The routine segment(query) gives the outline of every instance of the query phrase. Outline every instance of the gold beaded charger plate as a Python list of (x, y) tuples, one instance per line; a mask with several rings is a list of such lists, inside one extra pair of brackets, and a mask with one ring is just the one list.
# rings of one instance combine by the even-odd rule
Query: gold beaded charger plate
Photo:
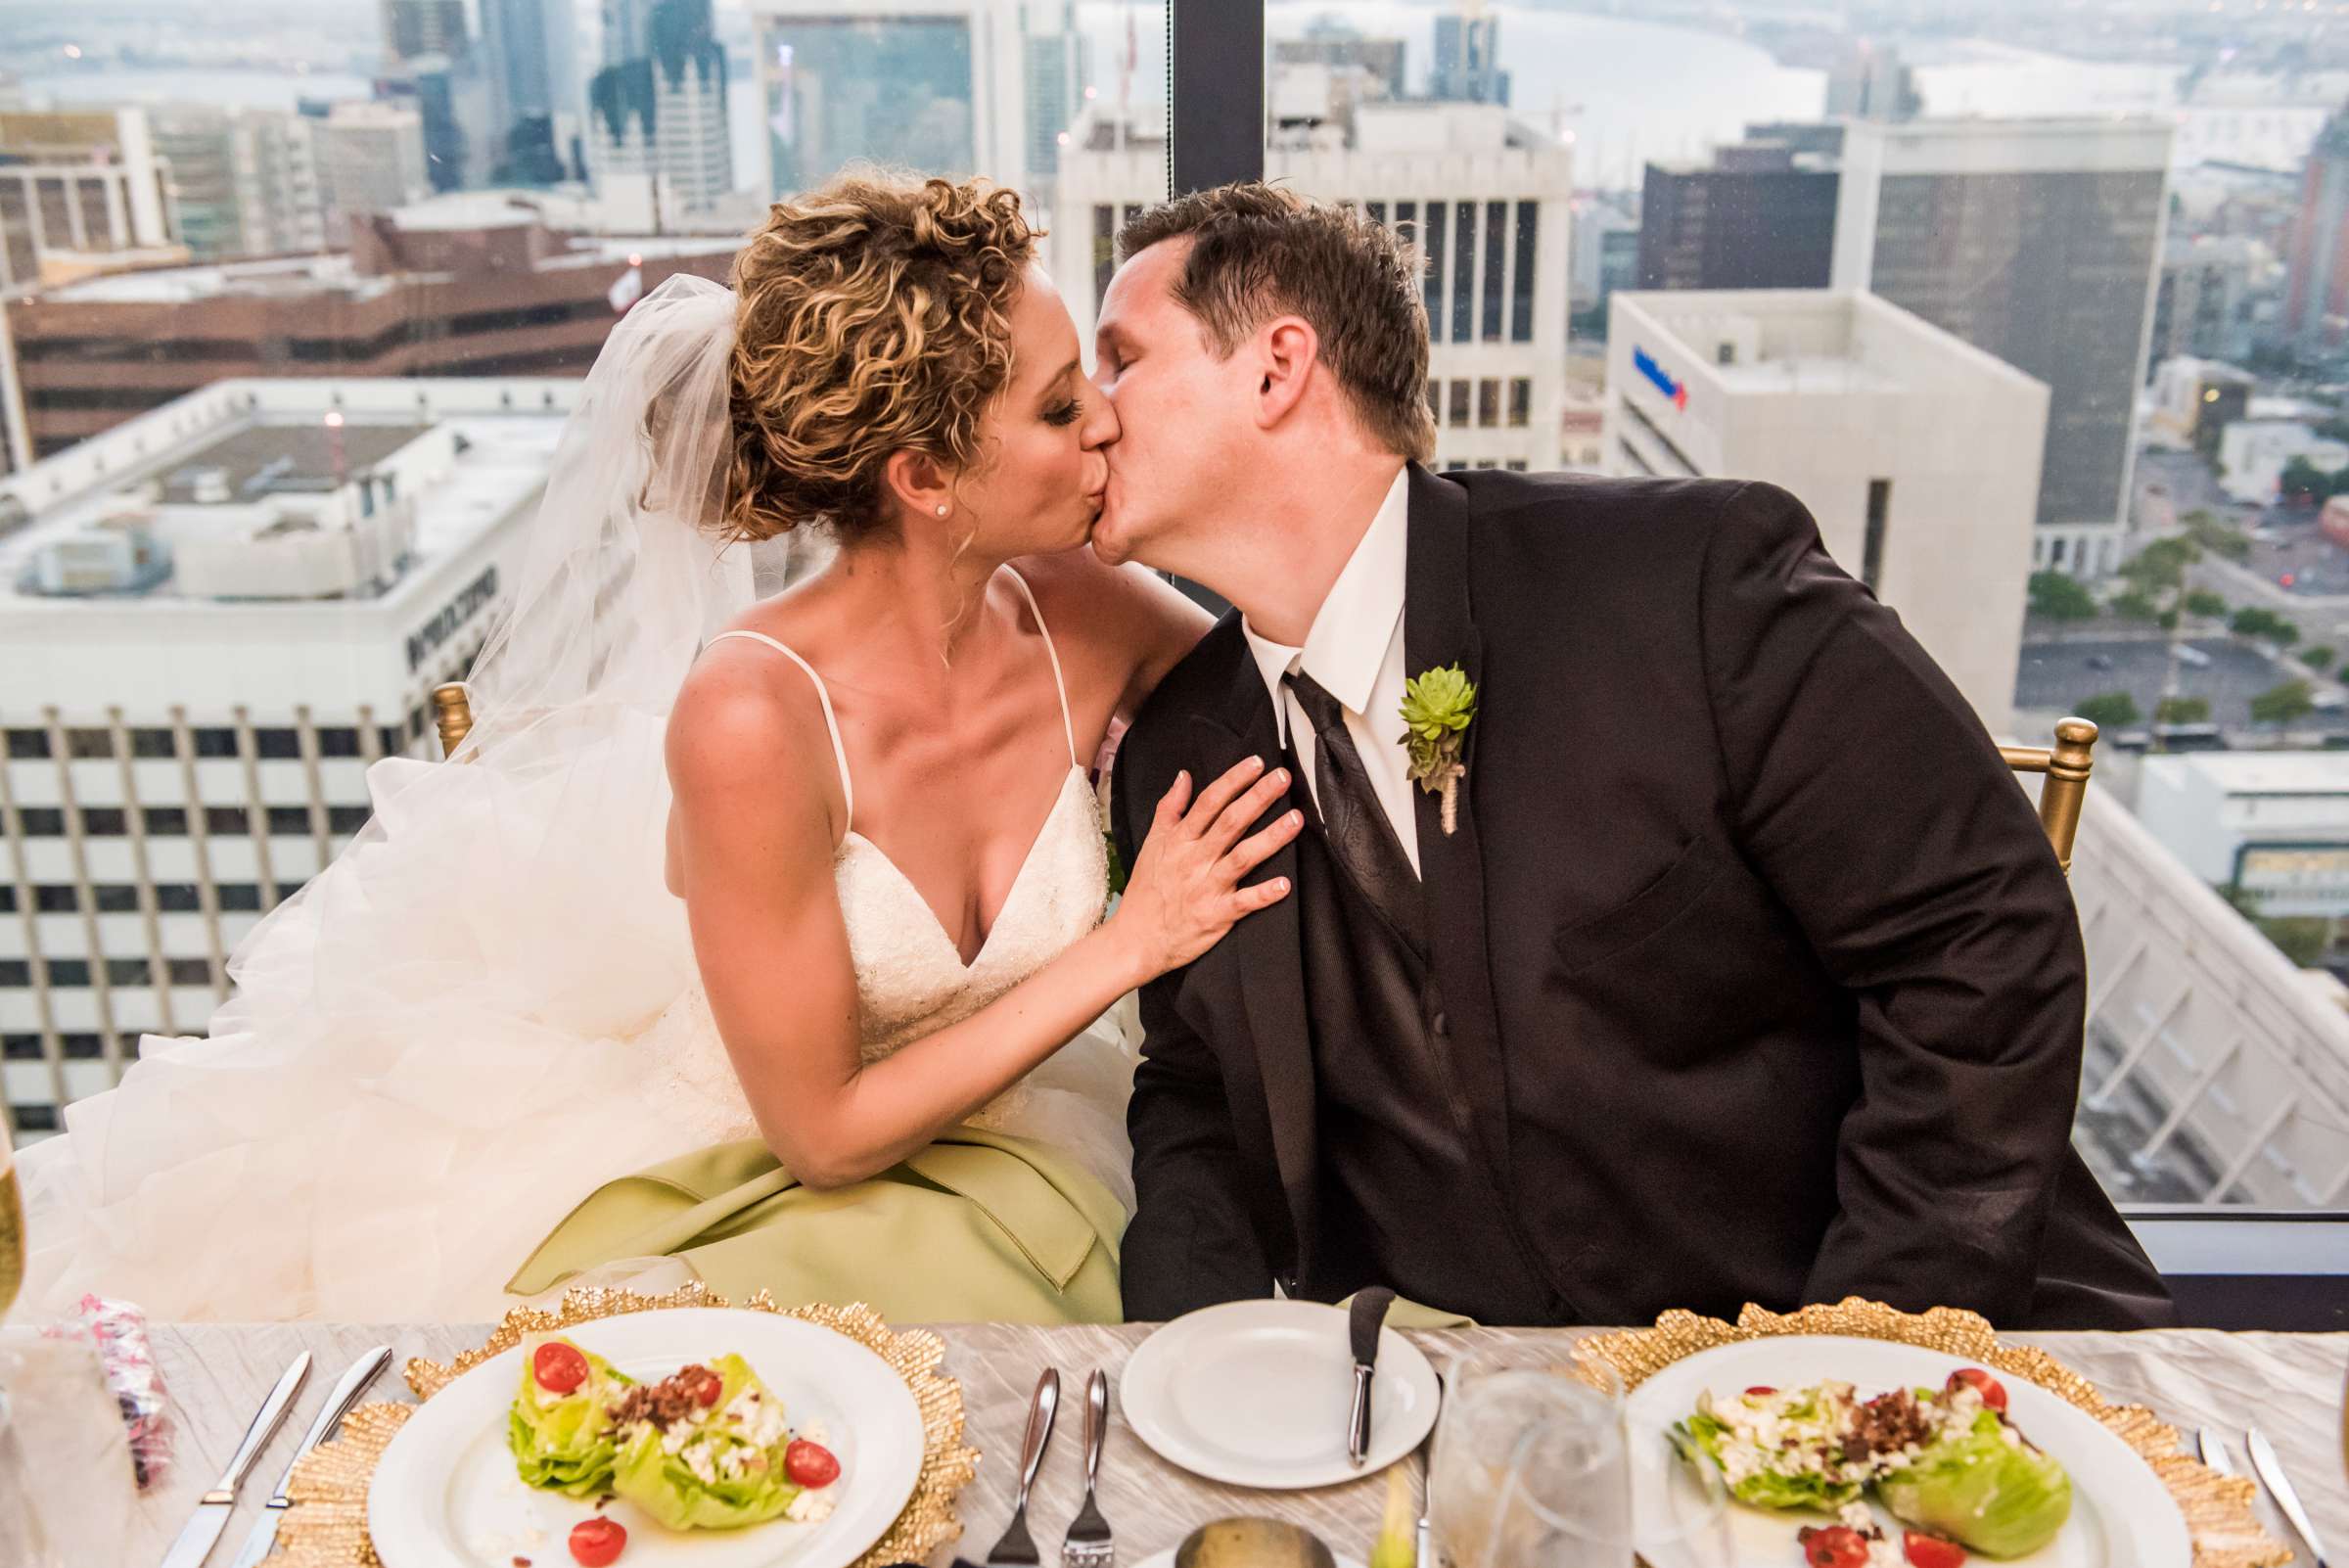
[[(1666, 1432), (1692, 1412), (1700, 1391), (1734, 1397), (1748, 1387), (1797, 1388), (1831, 1379), (1852, 1383), (1862, 1398), (1896, 1387), (1942, 1387), (1951, 1372), (1966, 1365), (1987, 1368), (2006, 1387), (2014, 1428), (2064, 1465), (2073, 1486), (2073, 1511), (2055, 1540), (2036, 1554), (2002, 1561), (2032, 1568), (2275, 1568), (2291, 1554), (2257, 1524), (2250, 1482), (2214, 1473), (2182, 1452), (2176, 1432), (2140, 1407), (2111, 1407), (2089, 1382), (2037, 1349), (2001, 1344), (1986, 1320), (1971, 1313), (1943, 1308), (1918, 1315), (1855, 1299), (1781, 1315), (1749, 1306), (1735, 1325), (1682, 1312), (1666, 1314), (1654, 1328), (1607, 1334), (1583, 1342), (1581, 1352), (1615, 1365), (1629, 1391), (1626, 1411), (1635, 1470), (1659, 1471), (1674, 1460)], [(1796, 1568), (1803, 1561), (1796, 1536), (1801, 1524), (1824, 1521), (1731, 1505), (1736, 1568)], [(1902, 1528), (1871, 1499), (1870, 1505), (1897, 1551)], [(1656, 1495), (1660, 1489), (1635, 1485), (1635, 1495)]]
[(703, 1568), (858, 1568), (924, 1558), (962, 1533), (954, 1499), (975, 1472), (978, 1454), (963, 1445), (964, 1411), (959, 1385), (939, 1372), (944, 1343), (927, 1331), (893, 1332), (869, 1308), (815, 1305), (780, 1311), (761, 1293), (740, 1310), (699, 1285), (653, 1298), (617, 1290), (574, 1290), (555, 1309), (516, 1308), (483, 1346), (445, 1366), (420, 1359), (408, 1362), (407, 1379), (425, 1404), (363, 1406), (346, 1419), (342, 1434), (297, 1466), (277, 1563), (406, 1568), (444, 1564), (506, 1568), (520, 1557), (544, 1567), (570, 1563), (567, 1535), (596, 1504), (521, 1486), (506, 1442), (506, 1412), (520, 1384), (520, 1347), (527, 1334), (559, 1331), (634, 1377), (659, 1380), (685, 1363), (740, 1354), (783, 1402), (794, 1431), (817, 1421), (843, 1466), (830, 1516), (803, 1523), (782, 1519), (741, 1530), (671, 1533), (619, 1500), (601, 1510), (629, 1529), (624, 1562), (649, 1568), (674, 1563)]

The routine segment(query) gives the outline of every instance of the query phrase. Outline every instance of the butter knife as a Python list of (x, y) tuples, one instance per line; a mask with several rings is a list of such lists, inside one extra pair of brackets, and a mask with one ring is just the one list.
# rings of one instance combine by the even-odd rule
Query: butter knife
[(1349, 1422), (1347, 1448), (1350, 1464), (1359, 1470), (1367, 1461), (1372, 1420), (1372, 1391), (1380, 1337), (1386, 1315), (1395, 1299), (1395, 1291), (1382, 1287), (1370, 1287), (1357, 1293), (1350, 1308), (1349, 1327), (1354, 1364), (1354, 1393)]
[(253, 1568), (272, 1551), (284, 1514), (290, 1503), (287, 1490), (297, 1463), (334, 1432), (335, 1428), (392, 1360), (392, 1346), (378, 1346), (357, 1360), (337, 1384), (303, 1437), (265, 1506), (263, 1517), (253, 1528), (235, 1563), (235, 1568)]
[(2262, 1431), (2254, 1427), (2247, 1432), (2247, 1446), (2253, 1466), (2283, 1513), (2300, 1535), (2315, 1560), (2314, 1568), (2326, 1568), (2324, 1546), (2273, 1447)]
[(213, 1488), (203, 1496), (195, 1512), (162, 1559), (161, 1568), (199, 1568), (221, 1534), (234, 1506), (236, 1494), (248, 1469), (276, 1433), (310, 1368), (312, 1356), (304, 1351), (289, 1365), (256, 1413), (225, 1472)]
[(2223, 1438), (2216, 1428), (2205, 1426), (2196, 1432), (2196, 1444), (2199, 1460), (2210, 1470), (2225, 1477), (2236, 1474)]

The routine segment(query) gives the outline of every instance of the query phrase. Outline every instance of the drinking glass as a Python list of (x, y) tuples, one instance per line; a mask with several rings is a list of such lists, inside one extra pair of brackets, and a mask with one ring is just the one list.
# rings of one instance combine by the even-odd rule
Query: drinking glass
[(1435, 1445), (1429, 1497), (1435, 1545), (1452, 1568), (1628, 1568), (1633, 1559), (1630, 1482), (1626, 1459), (1621, 1380), (1610, 1365), (1577, 1356), (1570, 1347), (1536, 1342), (1466, 1353), (1452, 1362)]
[(20, 1290), (25, 1267), (27, 1250), (21, 1199), (13, 1167), (13, 1151), (5, 1119), (0, 1119), (0, 1319), (5, 1319)]

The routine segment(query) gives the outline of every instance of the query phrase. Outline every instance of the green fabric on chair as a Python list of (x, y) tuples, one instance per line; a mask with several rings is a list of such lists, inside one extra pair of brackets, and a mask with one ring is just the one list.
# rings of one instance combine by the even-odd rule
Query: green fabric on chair
[(960, 1126), (897, 1167), (865, 1181), (822, 1192), (800, 1185), (757, 1137), (706, 1147), (606, 1184), (587, 1197), (536, 1247), (505, 1288), (535, 1296), (585, 1269), (631, 1257), (676, 1256), (715, 1291), (738, 1301), (765, 1288), (780, 1304), (866, 1302), (893, 1321), (1116, 1322), (1122, 1319), (1116, 1248), (1127, 1218), (1113, 1194), (1067, 1157), (1038, 1142)]

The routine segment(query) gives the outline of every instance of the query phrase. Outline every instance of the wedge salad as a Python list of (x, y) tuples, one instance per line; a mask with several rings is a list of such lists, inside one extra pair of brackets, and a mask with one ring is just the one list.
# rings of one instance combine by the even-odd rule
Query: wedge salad
[[(670, 1531), (733, 1530), (780, 1519), (811, 1524), (829, 1516), (842, 1467), (813, 1422), (793, 1430), (782, 1401), (738, 1354), (687, 1364), (661, 1381), (637, 1381), (563, 1336), (531, 1336), (523, 1346), (521, 1385), (508, 1415), (509, 1446), (521, 1480), (530, 1487), (604, 1503), (622, 1499)], [(573, 1529), (571, 1555), (587, 1568), (615, 1561), (625, 1545), (625, 1530), (600, 1513)]]
[[(1827, 1381), (1796, 1390), (1758, 1386), (1726, 1398), (1706, 1389), (1677, 1432), (1683, 1444), (1718, 1464), (1732, 1498), (1752, 1507), (1833, 1516), (1834, 1523), (1806, 1526), (1798, 1537), (1808, 1568), (1959, 1568), (1970, 1552), (1997, 1560), (2028, 1555), (2052, 1541), (2071, 1513), (2071, 1481), (2060, 1464), (2032, 1445), (2007, 1417), (2007, 1393), (1992, 1374), (1971, 1366), (1953, 1373), (1943, 1388), (1898, 1388), (1864, 1401), (1850, 1383)], [(1870, 1495), (1907, 1529), (1899, 1543), (1891, 1541), (1864, 1500)]]

